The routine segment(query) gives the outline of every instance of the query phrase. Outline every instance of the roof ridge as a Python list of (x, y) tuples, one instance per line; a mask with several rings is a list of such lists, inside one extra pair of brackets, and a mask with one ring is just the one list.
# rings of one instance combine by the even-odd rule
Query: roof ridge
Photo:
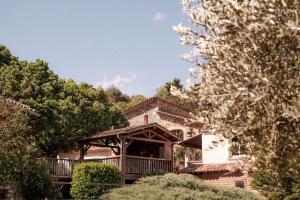
[(161, 98), (156, 96), (149, 98), (135, 105), (128, 108), (123, 111), (123, 115), (124, 113), (125, 115), (136, 109), (137, 109), (142, 106), (150, 102), (159, 101), (164, 102), (168, 104), (170, 104), (174, 106), (185, 110), (189, 112), (193, 112), (191, 110), (183, 106), (179, 105), (175, 103)]
[(39, 115), (38, 111), (37, 110), (32, 108), (28, 105), (24, 104), (20, 102), (10, 98), (6, 98), (1, 96), (0, 99), (0, 100), (4, 100), (2, 101), (7, 102), (15, 105), (22, 108), (26, 109), (31, 112), (35, 114)]

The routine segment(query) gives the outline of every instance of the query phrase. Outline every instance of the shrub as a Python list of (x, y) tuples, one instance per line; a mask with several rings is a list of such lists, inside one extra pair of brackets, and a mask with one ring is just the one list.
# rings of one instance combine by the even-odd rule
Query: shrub
[(211, 200), (258, 200), (262, 199), (262, 198), (248, 191), (242, 189), (236, 188), (232, 188), (220, 187), (206, 184), (198, 178), (191, 175), (185, 174), (175, 175), (177, 174), (168, 174), (161, 176), (152, 176), (143, 178), (136, 183), (129, 187), (125, 187), (114, 189), (109, 193), (102, 196), (100, 199), (105, 200), (141, 200), (139, 199), (148, 200), (158, 200), (162, 199), (167, 200), (196, 200), (200, 199)]
[(272, 185), (278, 183), (277, 180), (272, 177), (272, 173), (264, 171), (258, 171), (258, 170), (250, 174), (253, 179), (252, 178), (251, 184), (252, 188), (259, 191), (262, 195), (269, 197), (269, 199), (290, 200), (299, 200), (300, 198), (300, 184), (299, 180), (295, 177), (286, 176), (285, 178), (283, 175), (279, 181), (281, 184), (282, 189), (278, 191), (273, 189)]
[(97, 199), (103, 194), (109, 190), (113, 188), (118, 187), (121, 183), (121, 174), (118, 169), (114, 166), (109, 164), (101, 164), (89, 162), (87, 163), (83, 163), (75, 167), (72, 177), (73, 178), (72, 182), (71, 193), (72, 197), (76, 199)]
[(24, 169), (20, 172), (18, 177), (16, 178), (17, 180), (18, 187), (23, 198), (26, 199), (44, 199), (45, 197), (49, 198), (53, 198), (55, 197), (55, 193), (53, 183), (52, 185), (51, 177), (48, 172), (48, 168), (44, 163), (29, 162)]

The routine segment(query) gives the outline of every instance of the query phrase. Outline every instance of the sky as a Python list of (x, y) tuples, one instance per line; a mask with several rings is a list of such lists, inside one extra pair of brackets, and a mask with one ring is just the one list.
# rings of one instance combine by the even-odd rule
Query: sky
[(73, 79), (78, 82), (88, 82), (96, 87), (101, 86), (105, 88), (114, 85), (129, 95), (141, 94), (149, 97), (154, 95), (157, 88), (166, 82), (178, 77), (185, 83), (189, 76), (188, 70), (192, 65), (180, 59), (180, 55), (190, 50), (180, 45), (180, 36), (173, 31), (172, 26), (176, 25), (181, 22), (187, 24), (187, 19), (178, 0), (45, 0), (0, 0), (0, 43), (8, 47), (13, 54), (23, 60), (29, 60), (33, 61), (39, 58), (47, 61), (51, 70), (64, 79)]

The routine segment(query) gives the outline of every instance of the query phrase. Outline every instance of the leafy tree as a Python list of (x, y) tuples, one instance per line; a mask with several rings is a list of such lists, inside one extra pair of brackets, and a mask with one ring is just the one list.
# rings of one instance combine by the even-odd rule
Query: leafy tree
[(147, 98), (142, 95), (133, 95), (135, 96), (131, 96), (129, 102), (118, 102), (114, 103), (114, 107), (118, 109), (123, 111), (131, 107), (136, 105), (141, 102), (147, 99)]
[(169, 101), (181, 106), (188, 108), (192, 110), (196, 110), (196, 104), (194, 104), (190, 101), (186, 99), (175, 95), (171, 92), (175, 89), (180, 92), (184, 92), (185, 90), (185, 89), (180, 79), (176, 78), (175, 78), (171, 81), (167, 82), (162, 86), (158, 89), (155, 96), (156, 96), (164, 100)]
[(77, 84), (71, 80), (66, 81), (61, 79), (49, 69), (48, 64), (40, 59), (33, 62), (21, 61), (11, 56), (9, 52), (4, 46), (0, 46), (0, 60), (4, 60), (5, 62), (0, 63), (0, 95), (6, 97), (18, 100), (38, 110), (41, 115), (39, 122), (33, 128), (33, 135), (38, 145), (48, 156), (53, 155), (60, 150), (68, 150), (75, 147), (74, 140), (86, 134), (109, 129), (112, 127), (122, 127), (128, 124), (127, 120), (123, 117), (121, 112), (113, 108), (107, 100), (105, 93), (101, 88), (97, 89), (86, 83)]
[(117, 87), (113, 86), (111, 87), (109, 87), (105, 92), (107, 96), (108, 100), (110, 103), (125, 102), (129, 102), (130, 100), (129, 96), (125, 94), (122, 93)]
[(38, 152), (33, 139), (31, 136), (31, 126), (36, 120), (36, 116), (34, 120), (33, 120), (29, 113), (25, 110), (15, 106), (0, 98), (0, 111), (1, 109), (0, 118), (0, 182), (6, 184), (15, 184), (23, 198), (28, 199), (38, 199), (48, 197), (53, 197), (53, 187), (50, 176), (46, 167), (36, 162), (35, 157)]
[(0, 116), (0, 182), (8, 182), (16, 178), (16, 172), (21, 170), (25, 163), (33, 156), (35, 152), (35, 148), (30, 137), (31, 128), (30, 123), (30, 119), (27, 113), (23, 110), (18, 109), (11, 107), (13, 106), (2, 99), (0, 99), (0, 107), (1, 111)]
[(214, 0), (182, 0), (184, 10), (192, 23), (190, 27), (179, 25), (173, 28), (181, 35), (181, 44), (193, 46), (194, 50), (190, 53), (184, 55), (183, 58), (196, 64), (193, 75), (199, 78), (199, 82), (189, 89), (184, 95), (188, 98), (198, 103), (200, 110), (198, 114), (201, 120), (216, 128), (223, 128), (225, 137), (231, 137), (237, 136), (244, 145), (250, 161), (254, 158), (254, 164), (249, 166), (254, 170), (258, 169), (267, 174), (272, 174), (271, 181), (267, 181), (268, 185), (261, 185), (258, 189), (271, 199), (279, 199), (288, 198), (295, 195), (293, 191), (288, 190), (285, 186), (287, 177), (293, 178), (294, 185), (300, 185), (300, 101), (300, 48), (300, 29), (299, 24), (300, 6), (299, 1), (273, 0), (275, 1), (261, 0), (254, 1), (250, 0), (243, 1), (233, 0), (218, 1)]

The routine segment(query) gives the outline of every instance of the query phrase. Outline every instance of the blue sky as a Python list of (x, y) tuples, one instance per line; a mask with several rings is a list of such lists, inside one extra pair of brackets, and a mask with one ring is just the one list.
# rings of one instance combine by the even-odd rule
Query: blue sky
[(39, 58), (47, 61), (51, 69), (62, 78), (71, 78), (79, 82), (87, 82), (96, 86), (101, 85), (106, 88), (113, 83), (130, 95), (137, 94), (142, 94), (148, 97), (154, 95), (155, 91), (159, 86), (175, 77), (180, 77), (184, 83), (189, 76), (188, 69), (192, 65), (180, 59), (179, 55), (189, 50), (179, 45), (179, 36), (172, 30), (172, 26), (181, 22), (186, 23), (187, 19), (183, 13), (179, 0), (77, 0), (0, 0), (0, 43), (6, 45), (12, 53), (22, 59), (33, 60)]

